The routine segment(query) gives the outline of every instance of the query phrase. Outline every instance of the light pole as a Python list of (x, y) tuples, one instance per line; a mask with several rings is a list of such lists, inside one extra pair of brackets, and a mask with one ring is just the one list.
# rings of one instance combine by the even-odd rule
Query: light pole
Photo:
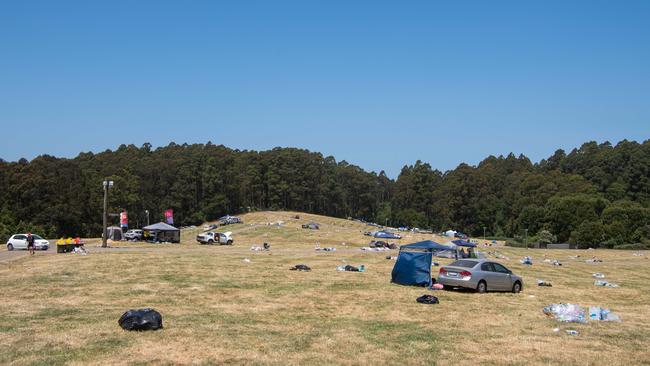
[(149, 226), (149, 211), (147, 210), (145, 210), (146, 216), (146, 224), (147, 222), (146, 226)]
[(102, 245), (103, 249), (107, 247), (107, 243), (108, 229), (107, 231), (108, 217), (107, 208), (109, 187), (110, 188), (112, 187), (114, 182), (112, 181), (105, 180), (103, 183), (104, 194), (103, 209), (103, 228)]
[(528, 249), (527, 238), (528, 230), (526, 227), (525, 232), (525, 243), (526, 249)]

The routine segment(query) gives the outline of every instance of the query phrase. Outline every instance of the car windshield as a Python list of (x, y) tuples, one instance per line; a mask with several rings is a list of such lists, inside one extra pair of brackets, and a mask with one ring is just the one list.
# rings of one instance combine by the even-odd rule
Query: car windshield
[(35, 238), (33, 239), (39, 240), (43, 240), (43, 238), (38, 235), (33, 234), (31, 235)]
[(450, 264), (449, 266), (460, 267), (468, 268), (472, 268), (479, 262), (467, 260), (459, 260)]

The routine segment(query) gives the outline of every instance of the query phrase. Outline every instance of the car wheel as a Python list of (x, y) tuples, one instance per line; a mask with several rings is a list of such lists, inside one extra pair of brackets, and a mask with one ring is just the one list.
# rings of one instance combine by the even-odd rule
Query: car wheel
[(477, 287), (477, 292), (480, 293), (486, 293), (487, 291), (487, 285), (485, 281), (481, 280), (478, 284)]
[(233, 243), (233, 241), (232, 240), (228, 240), (227, 243), (227, 245), (232, 245)]
[(13, 251), (14, 249), (13, 245), (11, 244), (7, 244), (7, 250), (9, 251)]
[(211, 238), (209, 241), (208, 239), (208, 244), (210, 244), (210, 245), (214, 243), (214, 242)]
[(517, 293), (521, 292), (521, 283), (518, 281), (514, 283), (512, 290), (513, 293)]

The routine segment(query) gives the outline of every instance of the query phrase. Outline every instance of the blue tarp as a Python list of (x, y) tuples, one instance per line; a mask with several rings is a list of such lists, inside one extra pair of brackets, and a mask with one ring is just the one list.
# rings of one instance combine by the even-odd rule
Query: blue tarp
[(392, 271), (392, 282), (398, 284), (404, 285), (425, 286), (431, 286), (432, 284), (431, 272), (432, 256), (432, 252), (418, 252), (400, 251), (398, 257), (398, 258)]
[(425, 240), (427, 241), (423, 241), (409, 244), (401, 246), (399, 250), (406, 249), (418, 249), (432, 251), (444, 250), (448, 250), (452, 249), (448, 246), (447, 246), (434, 242), (430, 240)]
[(476, 247), (476, 245), (477, 244), (462, 240), (458, 239), (460, 240), (456, 240), (452, 241), (456, 246), (469, 247)]

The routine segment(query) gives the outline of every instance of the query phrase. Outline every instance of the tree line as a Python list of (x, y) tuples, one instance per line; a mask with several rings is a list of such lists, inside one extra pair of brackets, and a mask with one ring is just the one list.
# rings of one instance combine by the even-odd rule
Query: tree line
[(150, 212), (152, 222), (162, 220), (163, 210), (173, 208), (177, 226), (197, 224), (225, 215), (264, 209), (302, 211), (338, 217), (353, 217), (395, 226), (407, 226), (440, 230), (451, 228), (476, 236), (521, 238), (527, 233), (533, 242), (539, 237), (556, 242), (570, 242), (583, 246), (613, 247), (628, 244), (650, 245), (650, 139), (641, 143), (623, 140), (617, 144), (589, 142), (568, 153), (558, 150), (550, 157), (534, 164), (524, 155), (490, 156), (475, 166), (461, 164), (455, 169), (443, 173), (420, 161), (403, 167), (398, 177), (392, 180), (383, 173), (368, 172), (355, 165), (303, 149), (277, 148), (266, 151), (239, 150), (212, 144), (172, 144), (154, 149), (147, 143), (141, 146), (121, 145), (117, 150), (98, 153), (82, 153), (71, 159), (42, 155), (30, 161), (9, 162), (0, 160), (0, 237), (6, 239), (11, 233), (30, 231), (49, 237), (70, 236), (100, 236), (102, 228), (102, 181), (108, 179), (116, 182), (110, 192), (109, 211), (114, 213), (127, 210), (131, 227), (145, 224), (145, 209)]

